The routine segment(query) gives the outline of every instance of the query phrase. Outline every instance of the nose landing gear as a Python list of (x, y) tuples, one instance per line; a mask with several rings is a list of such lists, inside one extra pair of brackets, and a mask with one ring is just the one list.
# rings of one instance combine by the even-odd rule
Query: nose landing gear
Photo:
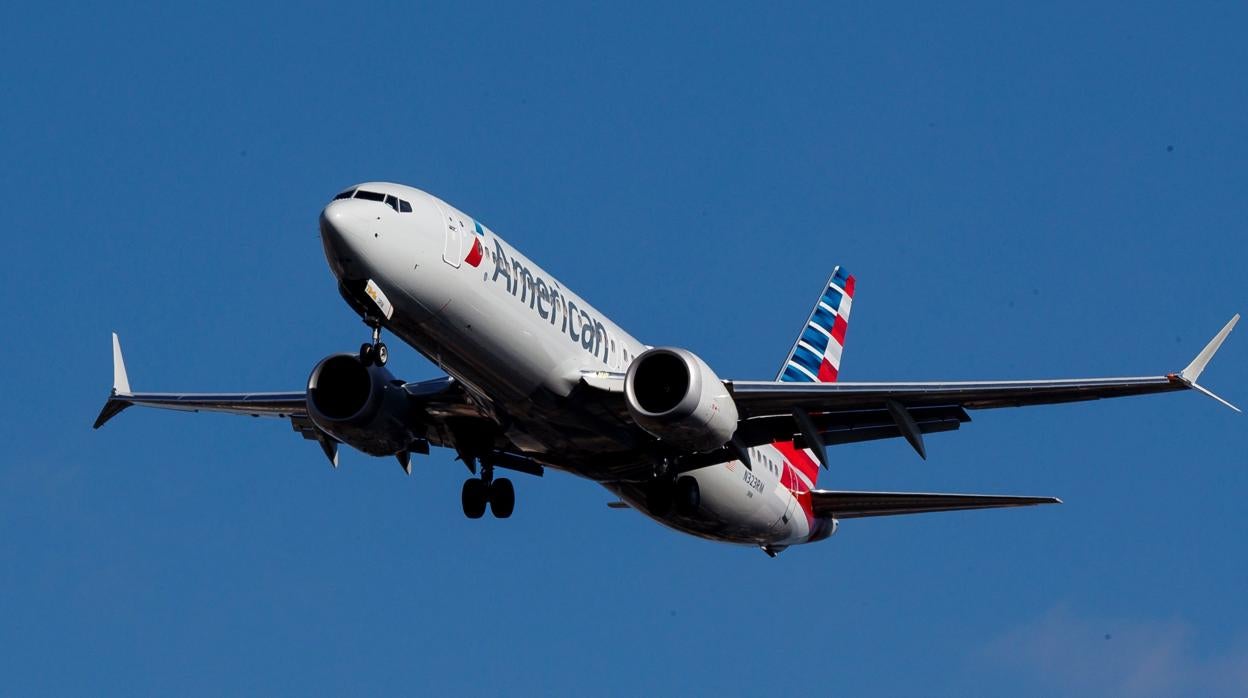
[(372, 342), (361, 344), (359, 356), (362, 363), (366, 366), (370, 365), (385, 366), (388, 360), (388, 350), (385, 344), (380, 339), (381, 325), (378, 323), (369, 323), (372, 327)]
[(506, 519), (514, 512), (515, 498), (514, 486), (508, 478), (493, 479), (493, 466), (484, 465), (481, 478), (471, 478), (465, 481), (462, 491), (462, 505), (465, 516), (472, 519), (482, 518), (488, 505), (495, 518)]

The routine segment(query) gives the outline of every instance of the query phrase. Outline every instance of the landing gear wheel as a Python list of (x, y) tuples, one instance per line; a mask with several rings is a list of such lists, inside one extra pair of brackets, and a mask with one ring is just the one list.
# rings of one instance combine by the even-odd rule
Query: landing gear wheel
[(373, 346), (372, 352), (375, 364), (378, 366), (385, 366), (388, 360), (388, 349), (384, 343), (378, 343)]
[(374, 350), (373, 345), (369, 343), (366, 343), (361, 345), (359, 353), (359, 357), (361, 362), (364, 366), (368, 366), (372, 364), (374, 359)]
[(505, 477), (492, 481), (489, 487), (489, 501), (491, 512), (496, 518), (503, 519), (510, 517), (514, 510), (515, 500), (515, 492), (511, 481)]
[(485, 482), (476, 478), (472, 478), (465, 481), (461, 495), (463, 509), (465, 516), (471, 519), (481, 518), (485, 512), (489, 492)]

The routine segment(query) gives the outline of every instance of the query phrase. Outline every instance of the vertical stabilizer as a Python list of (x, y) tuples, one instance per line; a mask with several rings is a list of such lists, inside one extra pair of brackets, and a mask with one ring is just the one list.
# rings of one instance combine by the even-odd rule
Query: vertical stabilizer
[[(790, 350), (776, 380), (783, 382), (835, 382), (838, 377), (856, 280), (838, 265), (823, 288), (817, 301)], [(812, 486), (817, 482), (820, 463), (827, 469), (826, 454), (822, 450), (798, 449), (790, 440), (772, 444), (801, 475), (785, 484), (797, 492), (809, 489), (806, 480)], [(804, 429), (812, 428), (807, 417)]]
[(785, 382), (835, 382), (839, 371), (855, 286), (855, 278), (846, 273), (843, 267), (837, 266), (828, 281), (780, 370), (777, 380)]

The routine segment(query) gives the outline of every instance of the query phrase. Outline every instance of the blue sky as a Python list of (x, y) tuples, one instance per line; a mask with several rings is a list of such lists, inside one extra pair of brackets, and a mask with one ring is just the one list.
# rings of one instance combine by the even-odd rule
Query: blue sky
[[(848, 522), (833, 539), (779, 556), (681, 537), (632, 512), (607, 510), (605, 490), (566, 475), (518, 479), (514, 519), (466, 521), (458, 509), (463, 467), (436, 451), (405, 478), (394, 462), (347, 452), (336, 472), (282, 421), (130, 411), (98, 433), (88, 428), (109, 388), (109, 331), (121, 333), (133, 386), (151, 390), (298, 389), (319, 357), (358, 346), (366, 330), (340, 300), (320, 250), (315, 217), (331, 194), (358, 180), (387, 179), (425, 188), (481, 219), (645, 342), (691, 347), (727, 378), (770, 378), (834, 263), (859, 277), (843, 379), (1014, 378), (1150, 374), (1180, 369), (1234, 312), (1246, 310), (1248, 54), (1243, 4), (877, 5), (616, 4), (488, 7), (483, 3), (289, 6), (223, 3), (197, 7), (10, 8), (0, 29), (0, 179), (8, 265), (2, 278), (4, 456), (0, 466), (0, 694), (374, 694), (395, 693), (705, 694), (822, 693), (1232, 695), (1248, 692), (1247, 421), (1197, 394), (979, 413), (958, 433), (931, 436), (925, 463), (900, 441), (838, 447), (824, 487), (1058, 495), (1064, 506)], [(1248, 403), (1248, 338), (1240, 328), (1202, 380), (1240, 405)], [(392, 342), (392, 370), (409, 380), (436, 376), (436, 368)]]

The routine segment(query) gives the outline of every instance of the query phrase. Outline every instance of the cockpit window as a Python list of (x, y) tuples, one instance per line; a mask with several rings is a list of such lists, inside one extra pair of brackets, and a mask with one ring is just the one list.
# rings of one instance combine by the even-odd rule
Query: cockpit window
[(354, 189), (342, 193), (336, 196), (334, 200), (350, 198), (360, 199), (384, 203), (397, 212), (406, 213), (411, 213), (413, 210), (410, 203), (393, 195), (369, 191), (362, 189)]

